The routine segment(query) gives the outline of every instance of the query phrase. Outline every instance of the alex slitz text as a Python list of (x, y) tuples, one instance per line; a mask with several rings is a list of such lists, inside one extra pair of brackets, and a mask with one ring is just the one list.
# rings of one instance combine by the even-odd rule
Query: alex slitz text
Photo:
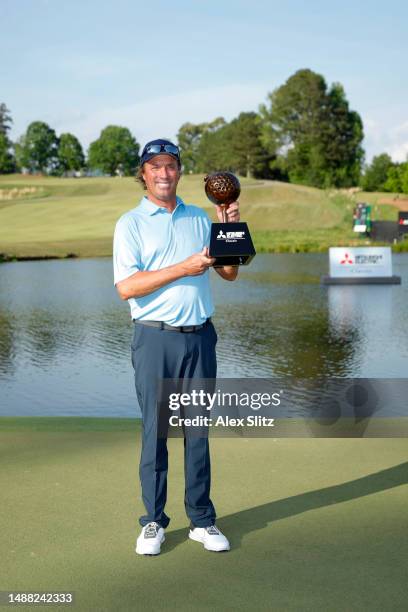
[(234, 418), (227, 416), (219, 416), (215, 419), (207, 416), (198, 415), (192, 418), (181, 417), (177, 415), (172, 415), (169, 419), (169, 425), (173, 427), (237, 427), (274, 427), (275, 423), (275, 419), (256, 415), (252, 415), (241, 418)]

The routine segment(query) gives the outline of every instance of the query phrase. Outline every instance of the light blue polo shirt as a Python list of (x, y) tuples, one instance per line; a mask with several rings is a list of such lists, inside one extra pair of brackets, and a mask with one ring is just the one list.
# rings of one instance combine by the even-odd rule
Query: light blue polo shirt
[[(115, 227), (113, 250), (114, 280), (115, 284), (139, 271), (154, 271), (178, 263), (195, 253), (199, 253), (205, 246), (209, 246), (211, 221), (206, 212), (200, 208), (192, 205), (187, 205), (177, 196), (176, 209), (171, 213), (144, 197), (138, 206), (121, 216)], [(199, 276), (186, 276), (172, 282), (144, 297), (128, 299), (132, 319), (162, 321), (170, 325), (176, 326), (201, 324), (213, 314), (214, 308), (210, 289), (209, 270)]]

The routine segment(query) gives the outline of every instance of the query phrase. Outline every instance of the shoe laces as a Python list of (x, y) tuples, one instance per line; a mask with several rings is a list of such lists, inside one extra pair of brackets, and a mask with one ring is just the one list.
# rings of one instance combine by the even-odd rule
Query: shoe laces
[(155, 538), (157, 535), (158, 531), (160, 527), (157, 522), (152, 522), (147, 525), (145, 529), (144, 536), (146, 538)]
[(212, 526), (206, 527), (206, 530), (209, 535), (218, 535), (221, 533), (215, 525), (210, 525)]

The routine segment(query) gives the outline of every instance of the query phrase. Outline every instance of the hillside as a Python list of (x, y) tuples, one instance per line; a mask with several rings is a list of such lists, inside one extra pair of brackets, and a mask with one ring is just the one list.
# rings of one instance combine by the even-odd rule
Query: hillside
[[(115, 224), (120, 215), (138, 204), (144, 190), (131, 178), (92, 178), (70, 179), (14, 175), (2, 175), (0, 179), (0, 254), (17, 258), (73, 255), (83, 257), (112, 255), (112, 236)], [(352, 211), (355, 199), (364, 200), (369, 194), (350, 195), (335, 191), (331, 192), (287, 183), (241, 179), (242, 193), (240, 198), (242, 219), (248, 222), (258, 251), (319, 251), (336, 244), (362, 244), (361, 239), (356, 238), (351, 229)], [(181, 178), (179, 194), (187, 203), (194, 203), (204, 207), (215, 221), (214, 207), (207, 199), (204, 192), (202, 175), (192, 175)], [(374, 219), (396, 219), (396, 210), (393, 206), (375, 203)]]

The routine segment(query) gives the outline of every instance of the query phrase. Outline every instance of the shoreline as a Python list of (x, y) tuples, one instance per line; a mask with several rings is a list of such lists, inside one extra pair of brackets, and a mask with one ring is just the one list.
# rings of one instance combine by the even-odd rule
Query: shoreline
[[(319, 246), (314, 243), (294, 244), (294, 245), (282, 243), (267, 247), (263, 246), (259, 247), (255, 246), (257, 254), (280, 254), (287, 253), (292, 254), (315, 253), (327, 253), (330, 247), (351, 247), (366, 246), (375, 247), (390, 246), (392, 253), (404, 253), (408, 252), (408, 240), (397, 244), (381, 242), (369, 243), (361, 244), (361, 242), (351, 240), (343, 244), (336, 241), (332, 244), (324, 244)], [(0, 252), (0, 264), (5, 263), (17, 262), (34, 261), (63, 260), (70, 259), (93, 259), (112, 258), (112, 253), (108, 254), (90, 253), (85, 255), (72, 252), (62, 255), (51, 254), (35, 255), (18, 255), (4, 252)]]
[(33, 261), (54, 260), (69, 259), (73, 259), (82, 258), (77, 255), (73, 253), (68, 254), (63, 256), (51, 255), (29, 256), (20, 256), (10, 255), (6, 253), (0, 253), (0, 263), (7, 263), (19, 261)]

